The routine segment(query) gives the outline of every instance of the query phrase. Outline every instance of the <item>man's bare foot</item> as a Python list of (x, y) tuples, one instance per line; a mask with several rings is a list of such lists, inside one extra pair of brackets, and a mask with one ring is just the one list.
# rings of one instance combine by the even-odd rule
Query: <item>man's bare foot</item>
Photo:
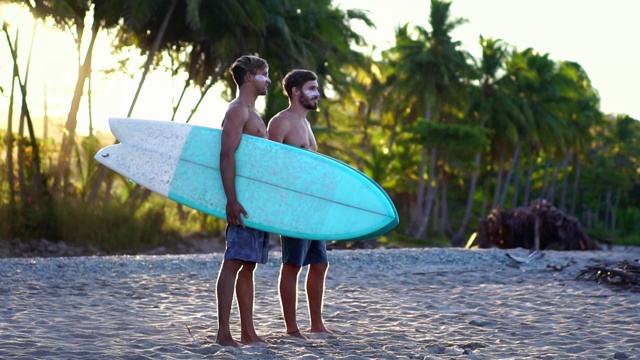
[(218, 331), (215, 342), (219, 345), (224, 346), (239, 347), (239, 344), (232, 338), (231, 334), (226, 333)]
[(235, 340), (231, 339), (226, 339), (216, 338), (216, 344), (223, 346), (238, 347), (239, 347), (239, 345)]
[(241, 342), (244, 345), (269, 345), (269, 343), (255, 335), (254, 336), (242, 337)]
[(297, 328), (297, 330), (290, 332), (287, 333), (287, 335), (300, 339), (306, 340), (307, 339)]

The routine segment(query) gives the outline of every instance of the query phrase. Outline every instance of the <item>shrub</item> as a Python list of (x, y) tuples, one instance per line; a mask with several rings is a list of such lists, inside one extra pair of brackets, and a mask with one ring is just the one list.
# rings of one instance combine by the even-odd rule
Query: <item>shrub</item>
[(163, 207), (152, 207), (141, 209), (138, 213), (120, 205), (111, 205), (91, 206), (72, 199), (59, 202), (55, 207), (57, 224), (62, 239), (70, 244), (81, 245), (93, 245), (109, 253), (125, 253), (134, 254), (144, 250), (159, 246), (174, 246), (179, 237), (176, 231), (164, 228), (165, 216)]

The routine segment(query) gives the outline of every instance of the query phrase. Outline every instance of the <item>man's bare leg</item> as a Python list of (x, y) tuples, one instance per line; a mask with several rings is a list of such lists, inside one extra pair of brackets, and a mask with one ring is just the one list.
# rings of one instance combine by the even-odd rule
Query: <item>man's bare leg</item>
[(254, 274), (256, 267), (256, 263), (248, 262), (243, 262), (243, 265), (238, 274), (236, 285), (236, 292), (241, 324), (241, 344), (262, 343), (267, 343), (257, 336), (254, 326), (253, 318), (254, 296)]
[(306, 285), (307, 301), (309, 310), (311, 326), (310, 333), (331, 333), (326, 328), (323, 322), (322, 314), (325, 279), (329, 265), (328, 263), (310, 264), (309, 269), (307, 274)]
[(233, 338), (230, 329), (230, 318), (236, 280), (237, 275), (243, 263), (238, 260), (224, 260), (221, 267), (217, 281), (216, 290), (217, 304), (218, 330), (216, 338), (216, 343), (223, 346), (230, 346), (239, 347), (238, 343)]
[(279, 282), (279, 289), (281, 306), (286, 328), (287, 334), (296, 338), (307, 339), (299, 330), (296, 319), (297, 295), (298, 278), (301, 268), (302, 267), (287, 263), (282, 265)]

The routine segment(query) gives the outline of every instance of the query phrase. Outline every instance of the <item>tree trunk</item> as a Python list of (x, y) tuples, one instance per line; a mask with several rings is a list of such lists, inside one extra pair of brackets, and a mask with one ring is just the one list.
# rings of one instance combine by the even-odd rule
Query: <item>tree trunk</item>
[(531, 187), (533, 172), (534, 165), (533, 162), (533, 158), (533, 154), (529, 156), (527, 173), (524, 193), (523, 206), (529, 206), (530, 200), (531, 191)]
[(618, 208), (621, 196), (622, 196), (621, 191), (621, 190), (617, 189), (615, 197), (615, 201), (612, 207), (611, 224), (611, 229), (614, 234), (617, 230), (617, 226), (616, 221), (617, 223), (616, 211)]
[(514, 208), (518, 207), (519, 192), (521, 183), (521, 171), (522, 173), (521, 165), (521, 161), (519, 161), (515, 163), (515, 167), (514, 171), (515, 175), (513, 190), (512, 200), (511, 207)]
[[(388, 149), (392, 149), (395, 142), (397, 136), (397, 132), (398, 124), (400, 117), (400, 108), (399, 106), (395, 106), (393, 110), (393, 123), (391, 129), (391, 133), (389, 138)], [(382, 116), (379, 117), (382, 119)]]
[[(567, 172), (568, 164), (571, 158), (571, 151), (566, 151), (565, 155), (559, 168), (555, 165), (552, 177), (552, 182), (549, 197), (550, 195), (549, 201), (553, 204), (555, 201), (556, 188), (558, 177), (561, 171)], [(564, 197), (565, 187), (566, 181), (563, 181), (563, 185), (561, 197)], [(563, 204), (562, 208), (564, 212), (564, 204), (562, 199), (560, 200)]]
[(89, 134), (91, 138), (94, 134), (93, 124), (92, 111), (92, 72), (91, 68), (89, 69), (88, 80), (87, 102), (88, 107), (89, 129), (88, 128)]
[(575, 216), (576, 212), (577, 201), (579, 194), (579, 186), (581, 170), (580, 161), (578, 154), (574, 157), (575, 177), (573, 187), (573, 194), (572, 198), (570, 211), (570, 215)]
[[(431, 213), (432, 215), (430, 220), (429, 220), (432, 225), (430, 231), (427, 230), (427, 239), (430, 236), (436, 236), (436, 237), (441, 235), (440, 218), (441, 220), (441, 196), (435, 196), (433, 203), (433, 207)], [(441, 195), (441, 184), (439, 181), (437, 184), (437, 193)]]
[(504, 168), (505, 148), (504, 150), (504, 146), (500, 151), (499, 166), (496, 177), (496, 186), (494, 192), (493, 200), (491, 204), (491, 209), (495, 209), (499, 202), (499, 198), (501, 190), (502, 184), (502, 176)]
[(554, 164), (553, 169), (551, 175), (551, 182), (548, 193), (547, 198), (548, 201), (553, 204), (555, 201), (555, 196), (556, 188), (558, 173), (558, 167)]
[(610, 230), (611, 230), (611, 223), (610, 218), (611, 220), (612, 204), (612, 189), (608, 188), (605, 195), (604, 206), (605, 204), (604, 221), (604, 228)]
[(562, 168), (564, 172), (563, 174), (563, 178), (561, 191), (561, 195), (559, 207), (562, 210), (566, 212), (567, 208), (566, 207), (566, 200), (568, 188), (568, 179), (570, 174), (568, 165), (572, 157), (572, 152), (571, 150), (566, 153)]
[(421, 149), (421, 159), (419, 167), (418, 182), (416, 192), (416, 199), (414, 207), (411, 212), (411, 220), (407, 235), (414, 237), (417, 237), (420, 219), (422, 219), (424, 215), (425, 191), (425, 183), (424, 176), (426, 172), (427, 152), (426, 148)]
[(483, 218), (486, 216), (487, 212), (487, 208), (490, 189), (490, 179), (485, 180), (484, 191), (483, 201), (481, 209), (481, 216), (479, 217)]
[(20, 190), (20, 196), (23, 207), (26, 206), (27, 200), (29, 196), (27, 191), (27, 187), (25, 175), (25, 164), (26, 166), (25, 155), (24, 127), (25, 119), (25, 105), (23, 100), (20, 114), (18, 128), (18, 136), (17, 151), (18, 173), (18, 182)]
[[(225, 66), (220, 66), (218, 71), (212, 75), (207, 84), (201, 91), (201, 94), (195, 106), (191, 110), (185, 122), (188, 123), (199, 107), (199, 106), (210, 89), (220, 78), (222, 75), (223, 69), (227, 69), (229, 64), (225, 64)], [(328, 116), (328, 111), (323, 113), (326, 114), (327, 128), (330, 129), (331, 127)]]
[(429, 220), (431, 213), (433, 205), (433, 201), (436, 195), (436, 181), (435, 177), (437, 160), (437, 152), (436, 148), (432, 148), (430, 156), (430, 163), (428, 175), (428, 182), (426, 188), (426, 195), (424, 207), (424, 215), (422, 218), (417, 234), (416, 238), (422, 238), (427, 239), (426, 235), (426, 231), (428, 227)]
[(449, 237), (447, 238), (452, 239), (453, 233), (450, 226), (448, 214), (448, 181), (447, 176), (443, 169), (441, 169), (441, 179), (440, 183), (441, 193), (441, 199), (440, 204), (441, 212), (440, 223), (441, 235)]
[(131, 116), (139, 95), (156, 53), (159, 48), (176, 5), (177, 0), (172, 0), (166, 13), (161, 26), (156, 37), (147, 57), (144, 68), (142, 76), (140, 80), (133, 99), (128, 112), (127, 117)]
[(547, 182), (550, 163), (548, 160), (545, 162), (545, 166), (543, 174), (543, 182), (541, 191), (540, 195), (540, 198), (547, 199)]
[(466, 232), (468, 225), (473, 206), (478, 177), (479, 175), (480, 162), (481, 158), (481, 153), (477, 152), (475, 156), (474, 163), (474, 168), (469, 188), (469, 193), (467, 198), (467, 202), (464, 215), (460, 226), (458, 230), (453, 237), (452, 242), (452, 246), (457, 247), (462, 246), (464, 242), (464, 236)]
[(67, 193), (70, 185), (69, 179), (69, 175), (71, 160), (71, 155), (75, 139), (77, 123), (77, 114), (79, 110), (80, 104), (83, 94), (85, 82), (90, 73), (93, 50), (98, 33), (99, 27), (99, 22), (94, 22), (92, 29), (91, 40), (85, 56), (84, 64), (79, 68), (79, 72), (73, 97), (65, 126), (65, 132), (63, 136), (58, 163), (58, 168), (55, 176), (52, 190), (55, 194), (60, 195)]
[[(9, 191), (9, 217), (8, 222), (10, 229), (13, 229), (14, 220), (13, 220), (16, 210), (16, 195), (14, 171), (13, 156), (14, 135), (13, 134), (13, 111), (15, 96), (15, 83), (19, 73), (16, 59), (14, 59), (13, 70), (9, 103), (7, 125), (7, 131), (5, 140), (7, 152), (6, 151), (7, 176)], [(17, 50), (18, 45), (18, 41), (16, 37), (15, 46)]]
[(35, 194), (35, 198), (39, 200), (41, 196), (46, 194), (46, 186), (43, 180), (41, 169), (41, 162), (40, 158), (39, 147), (33, 126), (33, 124), (28, 107), (26, 101), (26, 96), (23, 96), (23, 100), (24, 116), (25, 117), (29, 133), (30, 143), (32, 149), (33, 167), (34, 165), (33, 174), (33, 178)]
[[(21, 120), (26, 119), (29, 131), (31, 145), (32, 147), (33, 167), (34, 198), (38, 200), (45, 192), (40, 165), (40, 158), (39, 149), (34, 131), (32, 122), (27, 104), (27, 97), (26, 84), (21, 81), (17, 60), (17, 53), (12, 44), (7, 29), (4, 28), (6, 38), (14, 64), (15, 75), (15, 79), (17, 79), (22, 97), (22, 101)], [(21, 187), (26, 189), (26, 185), (22, 183)], [(24, 162), (22, 161), (18, 166), (23, 166)], [(28, 70), (25, 77), (28, 78)]]
[(586, 210), (583, 206), (583, 220), (585, 224), (587, 229), (593, 228), (592, 227), (592, 209), (590, 208), (586, 208)]
[(500, 197), (499, 204), (501, 208), (504, 208), (504, 205), (511, 180), (512, 175), (516, 167), (516, 165), (519, 160), (519, 153), (521, 146), (521, 139), (519, 138), (515, 148), (511, 163), (509, 167), (505, 181), (504, 181), (502, 193)]
[[(428, 176), (428, 183), (425, 183), (424, 177), (429, 150), (428, 150), (427, 146), (423, 146), (421, 153), (421, 159), (419, 167), (418, 182), (417, 186), (415, 207), (413, 211), (411, 211), (411, 216), (410, 225), (408, 229), (408, 235), (415, 238), (421, 238), (423, 234), (421, 232), (423, 219), (428, 216), (426, 209), (427, 207), (427, 198), (430, 193), (427, 189), (425, 196), (425, 187), (429, 187), (429, 185), (433, 179), (431, 176), (431, 164), (430, 164)], [(425, 111), (425, 121), (428, 122), (431, 120), (432, 111), (429, 103), (427, 101)], [(426, 221), (428, 224), (428, 217)], [(432, 161), (434, 158), (432, 155)]]
[(602, 199), (602, 195), (599, 195), (597, 198), (594, 212), (593, 213), (597, 222), (600, 217), (601, 209), (600, 210)]
[(187, 116), (187, 120), (184, 122), (188, 123), (196, 112), (200, 106), (200, 105), (209, 91), (213, 85), (215, 81), (218, 81), (212, 76), (210, 81), (200, 92), (200, 96), (197, 101), (195, 106), (189, 111), (189, 116)]
[(191, 81), (191, 79), (187, 79), (184, 85), (180, 95), (176, 104), (172, 106), (173, 108), (171, 119), (171, 121), (175, 121), (175, 117), (176, 115), (183, 98), (185, 93), (188, 88)]

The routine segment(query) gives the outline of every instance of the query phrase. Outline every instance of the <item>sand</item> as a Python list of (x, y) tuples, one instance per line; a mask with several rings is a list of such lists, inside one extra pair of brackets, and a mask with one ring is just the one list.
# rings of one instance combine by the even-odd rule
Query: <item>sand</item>
[[(518, 263), (507, 257), (505, 250), (440, 249), (420, 249), (334, 250), (329, 252), (330, 263), (325, 299), (325, 323), (335, 334), (334, 338), (299, 341), (285, 335), (276, 288), (281, 253), (271, 251), (269, 263), (257, 268), (255, 321), (258, 334), (269, 342), (269, 346), (220, 347), (213, 342), (216, 330), (215, 281), (223, 254), (0, 259), (0, 359), (423, 359), (631, 359), (640, 357), (640, 293), (590, 281), (576, 280), (576, 276), (589, 265), (626, 259), (632, 261), (640, 258), (640, 249), (634, 248), (592, 252), (546, 252), (544, 258), (526, 263)], [(298, 318), (304, 333), (308, 326), (306, 303), (301, 290)], [(231, 331), (239, 338), (238, 314), (234, 305)], [(527, 256), (525, 249), (511, 250), (518, 256)]]

